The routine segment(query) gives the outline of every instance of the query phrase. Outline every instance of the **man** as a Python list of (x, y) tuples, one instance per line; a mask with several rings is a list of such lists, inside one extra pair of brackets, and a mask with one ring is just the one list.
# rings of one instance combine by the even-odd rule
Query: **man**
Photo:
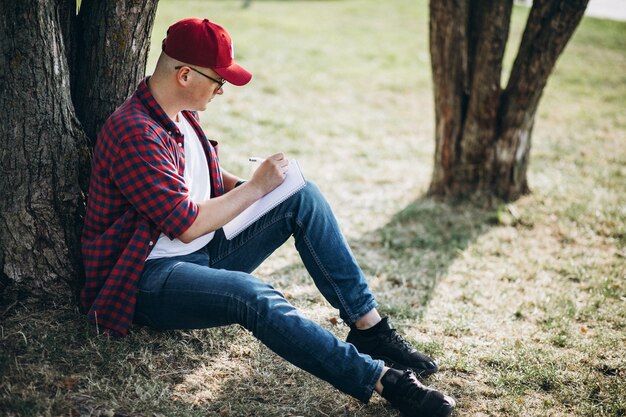
[[(426, 376), (437, 371), (437, 363), (414, 349), (377, 313), (376, 303), (325, 199), (312, 182), (229, 241), (220, 228), (249, 206), (284, 181), (289, 159), (281, 152), (266, 158), (247, 182), (224, 170), (218, 162), (216, 142), (207, 140), (195, 112), (205, 110), (209, 102), (223, 93), (224, 82), (240, 86), (250, 81), (252, 75), (233, 60), (233, 46), (228, 32), (208, 19), (189, 18), (169, 27), (154, 74), (141, 82), (133, 95), (106, 120), (94, 149), (89, 199), (82, 242), (87, 279), (81, 298), (90, 318), (104, 333), (124, 335), (133, 321), (159, 329), (202, 328), (238, 323), (243, 326), (281, 357), (366, 403), (375, 390), (408, 416), (449, 416), (455, 404), (453, 399), (420, 384), (415, 375)], [(291, 236), (314, 283), (351, 327), (346, 343), (300, 313), (277, 290), (249, 274)]]

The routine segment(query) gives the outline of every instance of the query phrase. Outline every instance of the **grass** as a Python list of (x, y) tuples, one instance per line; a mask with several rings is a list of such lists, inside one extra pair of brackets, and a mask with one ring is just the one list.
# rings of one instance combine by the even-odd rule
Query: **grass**
[[(626, 416), (626, 227), (626, 115), (622, 101), (626, 94), (626, 24), (585, 18), (558, 64), (544, 93), (535, 125), (529, 177), (532, 193), (511, 204), (485, 209), (463, 204), (453, 206), (424, 197), (432, 167), (434, 120), (427, 43), (427, 2), (410, 0), (370, 1), (256, 1), (245, 10), (239, 1), (160, 1), (148, 68), (153, 66), (168, 23), (191, 15), (208, 16), (223, 24), (234, 36), (237, 59), (255, 75), (247, 88), (230, 87), (201, 117), (208, 133), (219, 140), (222, 163), (232, 172), (248, 175), (246, 157), (284, 150), (299, 160), (308, 178), (316, 182), (328, 197), (380, 303), (408, 339), (440, 361), (442, 369), (428, 383), (456, 397), (459, 416)], [(113, 339), (98, 335), (73, 306), (17, 304), (0, 307), (0, 416), (398, 416), (377, 397), (366, 407), (276, 357), (239, 327), (189, 331), (158, 332), (136, 327), (127, 338)], [(282, 290), (305, 313), (343, 338), (348, 331), (335, 323), (336, 313), (320, 296), (288, 244), (255, 272)], [(507, 73), (523, 29), (525, 10), (516, 8), (505, 68)]]

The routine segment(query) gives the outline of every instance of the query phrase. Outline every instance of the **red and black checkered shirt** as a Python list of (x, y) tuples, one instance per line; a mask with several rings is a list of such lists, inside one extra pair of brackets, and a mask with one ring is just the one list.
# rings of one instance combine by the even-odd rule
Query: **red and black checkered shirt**
[[(94, 151), (86, 216), (82, 237), (82, 251), (86, 274), (86, 282), (81, 294), (82, 305), (88, 312), (89, 320), (98, 324), (100, 331), (121, 335), (126, 333), (133, 320), (138, 283), (147, 256), (161, 233), (173, 239), (179, 236), (192, 225), (198, 214), (198, 207), (190, 198), (184, 178), (184, 138), (174, 123), (165, 113), (149, 91), (147, 77), (139, 85), (136, 91), (108, 119), (100, 132)], [(193, 127), (202, 143), (208, 161), (212, 197), (223, 194), (223, 187), (217, 152), (217, 142), (208, 140), (199, 125), (197, 113), (184, 111), (183, 114)]]

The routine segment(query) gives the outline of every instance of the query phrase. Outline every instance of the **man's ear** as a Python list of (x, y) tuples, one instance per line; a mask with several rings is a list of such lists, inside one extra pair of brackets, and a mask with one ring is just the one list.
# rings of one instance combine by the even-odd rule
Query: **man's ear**
[(176, 73), (176, 78), (178, 82), (182, 84), (186, 84), (187, 83), (190, 70), (186, 67), (181, 67)]

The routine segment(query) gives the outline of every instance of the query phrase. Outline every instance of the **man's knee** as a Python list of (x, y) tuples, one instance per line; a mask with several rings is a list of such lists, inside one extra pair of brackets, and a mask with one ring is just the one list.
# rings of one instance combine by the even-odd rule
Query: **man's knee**
[(302, 190), (302, 191), (306, 197), (306, 198), (315, 199), (324, 198), (319, 188), (315, 182), (311, 181), (307, 181), (306, 185)]
[(314, 182), (308, 181), (307, 182), (306, 186), (298, 193), (298, 197), (302, 203), (303, 207), (306, 209), (313, 209), (322, 208), (326, 209), (328, 205), (327, 201), (318, 187)]
[(235, 297), (239, 303), (239, 313), (245, 313), (240, 315), (240, 318), (248, 322), (251, 317), (260, 315), (265, 316), (270, 315), (275, 308), (279, 308), (288, 303), (280, 292), (270, 285), (255, 278), (251, 280), (247, 280), (246, 285), (242, 286)]

